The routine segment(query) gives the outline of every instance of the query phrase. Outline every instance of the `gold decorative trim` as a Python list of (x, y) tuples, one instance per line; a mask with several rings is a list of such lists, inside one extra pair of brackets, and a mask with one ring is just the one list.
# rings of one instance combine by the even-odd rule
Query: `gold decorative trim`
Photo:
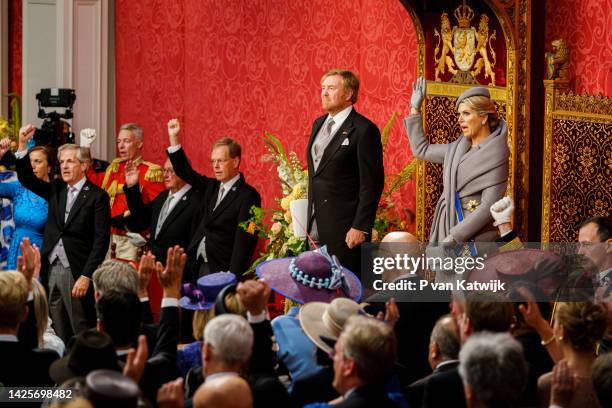
[(553, 222), (551, 212), (552, 205), (551, 198), (552, 194), (553, 162), (554, 158), (553, 153), (554, 129), (554, 121), (571, 121), (612, 125), (612, 98), (604, 97), (600, 94), (596, 96), (585, 94), (575, 94), (571, 91), (567, 92), (568, 81), (561, 81), (545, 80), (544, 139), (542, 209), (541, 242), (549, 242), (551, 238), (551, 223)]
[(575, 94), (571, 91), (567, 93), (558, 94), (555, 99), (555, 112), (560, 111), (566, 111), (579, 112), (583, 114), (603, 115), (608, 116), (612, 115), (612, 98), (608, 97), (604, 97), (600, 94), (595, 96), (585, 93), (581, 95), (579, 94)]
[[(428, 80), (427, 82), (426, 89), (427, 95), (440, 96), (457, 97), (465, 91), (474, 87), (474, 85), (468, 85), (439, 82)], [(504, 87), (497, 87), (487, 86), (493, 100), (503, 102), (508, 100), (508, 90)]]

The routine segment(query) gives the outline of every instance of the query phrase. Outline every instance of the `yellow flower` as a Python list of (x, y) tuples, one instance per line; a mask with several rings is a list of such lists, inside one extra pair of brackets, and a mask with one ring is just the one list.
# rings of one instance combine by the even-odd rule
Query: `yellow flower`
[(301, 183), (297, 183), (293, 188), (293, 190), (292, 195), (297, 198), (301, 198), (304, 192), (304, 189)]
[(292, 219), (291, 213), (290, 211), (286, 211), (284, 214), (284, 219), (287, 223), (291, 223)]
[(290, 206), (290, 202), (293, 201), (293, 197), (291, 194), (281, 199), (281, 208), (285, 211), (289, 210)]
[(270, 231), (273, 236), (274, 236), (278, 235), (281, 231), (282, 230), (282, 226), (279, 222), (275, 222), (271, 227)]
[(256, 225), (254, 222), (250, 222), (247, 228), (246, 232), (252, 235), (256, 234), (255, 233)]

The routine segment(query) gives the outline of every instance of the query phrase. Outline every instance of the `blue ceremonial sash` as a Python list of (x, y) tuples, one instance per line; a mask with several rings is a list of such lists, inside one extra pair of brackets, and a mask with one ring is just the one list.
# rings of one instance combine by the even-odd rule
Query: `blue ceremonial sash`
[[(456, 209), (457, 217), (459, 223), (463, 221), (463, 214), (458, 193), (457, 191), (455, 194), (455, 205)], [(473, 239), (467, 242), (469, 248), (471, 256), (475, 257), (477, 254)], [(456, 248), (455, 252), (457, 256), (461, 254), (462, 252), (461, 248)]]

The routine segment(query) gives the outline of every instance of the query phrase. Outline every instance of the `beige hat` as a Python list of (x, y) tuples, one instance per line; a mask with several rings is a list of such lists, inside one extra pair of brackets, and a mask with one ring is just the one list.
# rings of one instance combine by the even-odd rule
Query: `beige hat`
[(349, 317), (359, 314), (366, 314), (363, 309), (363, 306), (348, 298), (335, 298), (331, 303), (319, 302), (310, 302), (304, 305), (300, 310), (299, 315), (299, 319), (302, 329), (315, 345), (327, 353), (331, 353), (332, 347), (323, 340), (326, 338), (336, 340), (338, 339)]

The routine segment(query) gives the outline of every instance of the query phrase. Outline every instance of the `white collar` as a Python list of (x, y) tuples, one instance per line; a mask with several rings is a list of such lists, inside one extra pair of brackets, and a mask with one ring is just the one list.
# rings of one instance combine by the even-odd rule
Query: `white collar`
[(452, 359), (451, 360), (447, 360), (440, 363), (435, 367), (435, 369), (439, 369), (441, 367), (449, 364), (458, 362), (460, 360)]
[(18, 342), (18, 340), (17, 336), (10, 334), (0, 334), (0, 342)]
[(339, 112), (337, 114), (333, 116), (330, 114), (327, 115), (326, 122), (331, 118), (333, 118), (335, 125), (334, 123), (334, 128), (341, 125), (347, 118), (351, 112), (353, 108), (352, 105), (351, 105)]
[(240, 179), (240, 173), (239, 173), (231, 179), (226, 182), (224, 182), (220, 183), (220, 189), (221, 187), (223, 188), (225, 192), (229, 191), (234, 184)]
[(76, 189), (77, 193), (79, 193), (83, 187), (87, 180), (87, 178), (85, 175), (83, 178), (72, 186), (68, 185), (68, 189), (72, 188)]
[(229, 376), (238, 376), (238, 373), (236, 372), (229, 371), (226, 371), (222, 372), (218, 372), (210, 375), (205, 378), (205, 382), (215, 380), (213, 379)]
[(177, 202), (190, 190), (192, 186), (190, 184), (186, 184), (180, 189), (174, 193), (172, 193), (169, 189), (169, 194), (168, 199), (171, 195), (174, 198), (176, 198), (175, 202)]

